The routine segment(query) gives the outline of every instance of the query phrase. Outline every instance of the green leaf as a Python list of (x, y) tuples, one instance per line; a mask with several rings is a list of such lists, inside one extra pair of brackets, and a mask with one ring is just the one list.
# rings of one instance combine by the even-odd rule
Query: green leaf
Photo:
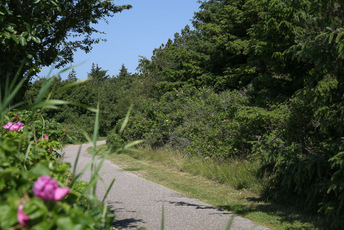
[(130, 113), (133, 107), (133, 105), (131, 105), (124, 120), (119, 132), (119, 134), (123, 134), (122, 133), (127, 124), (129, 120)]
[(0, 228), (3, 229), (10, 229), (10, 227), (14, 225), (17, 221), (17, 212), (6, 205), (2, 205), (0, 209)]
[(38, 37), (32, 36), (31, 37), (31, 38), (34, 42), (38, 44), (42, 42), (41, 41)]
[(22, 46), (26, 46), (27, 42), (26, 44), (26, 40), (23, 36), (19, 36), (18, 38), (19, 42)]
[(26, 31), (21, 34), (22, 37), (26, 37), (28, 34), (28, 32)]
[(8, 39), (12, 38), (11, 37), (10, 33), (8, 32), (4, 32), (3, 35)]
[(46, 164), (40, 163), (35, 166), (35, 167), (31, 169), (29, 173), (29, 177), (39, 177), (45, 175), (49, 175), (50, 173), (49, 167)]
[(14, 40), (17, 45), (19, 42), (18, 38), (14, 35), (12, 33), (11, 36), (12, 40)]
[(70, 104), (66, 101), (60, 100), (44, 100), (46, 101), (38, 102), (37, 102), (31, 105), (30, 107), (32, 110), (40, 108), (46, 108), (53, 109), (57, 109), (59, 105)]
[(57, 223), (58, 229), (63, 230), (67, 230), (74, 229), (74, 225), (70, 217), (60, 217), (57, 219)]
[(161, 225), (161, 230), (164, 230), (165, 228), (165, 215), (164, 202), (162, 205), (162, 210)]
[(110, 191), (115, 181), (115, 178), (113, 178), (113, 179), (108, 187), (108, 188), (103, 198), (102, 203), (104, 203), (106, 199), (106, 198), (108, 195), (108, 194)]
[(235, 216), (236, 215), (232, 214), (227, 224), (226, 229), (226, 230), (230, 230), (234, 220)]
[(328, 43), (330, 44), (330, 42), (331, 44), (334, 36), (334, 33), (331, 33), (329, 37)]
[(344, 33), (344, 32), (342, 32), (338, 34), (335, 41), (337, 43), (339, 43), (340, 40)]
[(342, 53), (344, 47), (344, 43), (341, 43), (339, 46), (338, 52), (341, 53)]
[(11, 26), (7, 26), (6, 29), (8, 31), (12, 33), (16, 33), (15, 29)]
[(127, 149), (131, 148), (131, 147), (144, 142), (144, 140), (138, 140), (131, 142), (123, 147), (125, 148), (123, 149)]
[(44, 202), (40, 199), (36, 197), (35, 197), (31, 199), (29, 203), (24, 206), (24, 212), (28, 214), (30, 218), (31, 219), (35, 219), (43, 216), (47, 214), (47, 208)]

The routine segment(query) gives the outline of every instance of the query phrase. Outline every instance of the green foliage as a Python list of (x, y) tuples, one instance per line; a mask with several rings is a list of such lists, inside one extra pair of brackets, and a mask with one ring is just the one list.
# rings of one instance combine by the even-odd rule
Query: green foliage
[[(179, 149), (184, 149), (191, 154), (196, 154), (204, 156), (220, 157), (228, 157), (238, 154), (238, 140), (237, 136), (239, 125), (233, 118), (238, 107), (243, 105), (247, 99), (242, 92), (224, 92), (219, 95), (215, 93), (210, 89), (197, 90), (193, 88), (185, 87), (177, 91), (171, 92), (164, 94), (160, 101), (149, 100), (141, 107), (145, 109), (139, 113), (134, 114), (129, 121), (128, 126), (121, 136), (125, 140), (145, 139), (152, 147), (160, 147), (166, 145)], [(119, 122), (113, 132), (117, 131), (120, 124)]]
[[(45, 110), (44, 112), (48, 118), (53, 118), (58, 122), (62, 123), (67, 134), (63, 141), (71, 143), (78, 141), (85, 141), (84, 132), (88, 133), (90, 136), (93, 131), (94, 117), (94, 113), (88, 109), (91, 107), (95, 108), (99, 102), (100, 110), (100, 136), (105, 136), (113, 127), (121, 117), (125, 116), (130, 104), (134, 104), (135, 108), (140, 108), (146, 99), (151, 93), (150, 89), (153, 87), (153, 83), (148, 79), (129, 73), (123, 64), (119, 75), (110, 78), (102, 68), (94, 64), (90, 72), (90, 77), (85, 81), (76, 81), (74, 77), (63, 80), (59, 77), (44, 78), (40, 78), (30, 83), (30, 87), (25, 93), (25, 101), (29, 104), (34, 103), (35, 99), (39, 92), (39, 90), (50, 78), (52, 91), (49, 97), (53, 99), (70, 101), (70, 103), (63, 105), (57, 110)], [(69, 85), (73, 85), (72, 89)]]
[(137, 110), (129, 122), (128, 130), (119, 137), (127, 140), (136, 137), (145, 139), (152, 147), (171, 146), (193, 155), (218, 158), (239, 157), (253, 155), (261, 160), (262, 166), (260, 172), (271, 179), (265, 193), (276, 200), (293, 201), (307, 210), (325, 213), (334, 228), (341, 225), (340, 216), (343, 216), (343, 186), (339, 179), (343, 172), (341, 151), (343, 132), (343, 84), (343, 32), (342, 19), (344, 6), (342, 1), (287, 1), (283, 0), (263, 1), (250, 0), (240, 1), (216, 1), (211, 0), (201, 2), (200, 11), (196, 12), (193, 20), (194, 30), (186, 27), (171, 40), (154, 51), (151, 60), (141, 58), (139, 68), (143, 77), (154, 84), (147, 101), (141, 106), (136, 106)]
[[(56, 140), (62, 135), (51, 131), (50, 120), (44, 120), (45, 125), (42, 127), (42, 118), (36, 114), (29, 111), (18, 111), (7, 115), (12, 119), (14, 114), (19, 115), (19, 119), (24, 123), (24, 129), (16, 131), (11, 131), (1, 128), (1, 133), (0, 140), (1, 144), (0, 153), (0, 188), (1, 192), (0, 201), (1, 208), (0, 223), (0, 229), (9, 229), (12, 227), (20, 228), (17, 218), (18, 205), (20, 204), (24, 206), (23, 212), (29, 216), (28, 227), (33, 228), (53, 229), (56, 228), (62, 229), (61, 224), (67, 229), (73, 229), (75, 226), (83, 229), (98, 229), (103, 228), (105, 223), (110, 224), (114, 216), (110, 213), (103, 217), (103, 210), (107, 208), (100, 204), (90, 208), (90, 202), (94, 202), (92, 198), (87, 195), (87, 186), (81, 186), (82, 182), (72, 181), (73, 175), (70, 174), (70, 167), (67, 163), (62, 164), (56, 157), (57, 151), (61, 148), (62, 144)], [(62, 200), (57, 202), (46, 202), (33, 195), (32, 185), (39, 177), (44, 175), (48, 175), (58, 181), (61, 187), (67, 186), (71, 188), (68, 196)], [(2, 119), (0, 124), (6, 124), (8, 120)], [(39, 138), (41, 132), (44, 132), (44, 138)], [(15, 118), (10, 120), (15, 123)]]
[[(334, 228), (343, 224), (340, 217), (343, 213), (342, 204), (338, 203), (341, 198), (344, 191), (340, 181), (334, 179), (337, 175), (342, 173), (340, 168), (337, 164), (333, 164), (337, 158), (340, 145), (340, 139), (332, 132), (324, 131), (322, 123), (327, 124), (314, 112), (318, 109), (308, 104), (296, 97), (291, 102), (285, 115), (282, 123), (275, 127), (268, 133), (259, 137), (257, 141), (253, 142), (253, 152), (261, 161), (263, 166), (260, 171), (261, 175), (267, 175), (271, 178), (270, 185), (266, 191), (266, 195), (280, 201), (296, 204), (303, 207), (307, 210), (312, 211), (317, 210), (325, 214), (331, 223), (331, 227)], [(330, 188), (336, 188), (335, 192)]]
[(92, 78), (96, 84), (100, 81), (105, 79), (109, 78), (109, 75), (107, 75), (107, 70), (101, 70), (103, 69), (99, 67), (98, 64), (96, 66), (93, 62), (91, 69), (89, 74), (88, 72), (88, 78)]
[[(164, 44), (154, 50), (151, 59), (141, 58), (138, 69), (141, 74), (130, 74), (123, 64), (118, 76), (110, 78), (106, 74), (106, 70), (93, 66), (90, 75), (94, 75), (92, 79), (64, 92), (58, 90), (75, 81), (75, 73), (71, 74), (70, 79), (63, 81), (58, 77), (48, 82), (54, 90), (48, 97), (57, 100), (63, 99), (75, 102), (73, 106), (64, 104), (60, 111), (44, 110), (42, 115), (64, 123), (65, 130), (71, 130), (78, 139), (84, 137), (80, 127), (88, 134), (92, 134), (92, 113), (85, 107), (75, 105), (86, 104), (101, 109), (99, 126), (102, 137), (108, 134), (107, 144), (121, 148), (127, 141), (143, 139), (153, 148), (169, 146), (187, 153), (207, 158), (221, 159), (234, 157), (247, 158), (257, 157), (263, 165), (259, 172), (271, 181), (266, 188), (266, 195), (277, 200), (293, 201), (307, 210), (324, 213), (334, 228), (341, 225), (340, 218), (343, 214), (343, 148), (344, 129), (343, 98), (344, 93), (343, 70), (343, 29), (342, 22), (344, 5), (340, 0), (330, 1), (245, 0), (221, 1), (209, 0), (200, 2), (200, 11), (196, 12), (193, 20), (194, 30), (187, 26)], [(26, 93), (27, 103), (38, 103), (35, 99), (40, 93), (39, 89), (47, 83), (39, 78)], [(134, 110), (129, 120), (121, 120), (132, 103)], [(123, 124), (127, 123), (127, 128), (123, 130)]]
[[(92, 185), (96, 184), (97, 176), (102, 163), (93, 163), (92, 177), (89, 183), (77, 181), (78, 175), (70, 174), (70, 165), (62, 162), (58, 159), (62, 144), (59, 140), (63, 138), (64, 132), (62, 126), (54, 120), (46, 119), (43, 115), (42, 111), (53, 108), (62, 103), (61, 101), (45, 99), (52, 80), (43, 84), (34, 103), (25, 110), (10, 110), (6, 113), (2, 112), (0, 118), (0, 164), (0, 229), (22, 229), (26, 228), (35, 229), (101, 229), (110, 228), (114, 215), (95, 196), (90, 194), (91, 189), (95, 194), (95, 189)], [(35, 192), (33, 185), (42, 176), (48, 176), (58, 183), (59, 188), (68, 188), (68, 194), (58, 198), (54, 197), (54, 201), (47, 201)], [(7, 104), (2, 99), (0, 106)], [(22, 124), (15, 127), (14, 124)], [(97, 118), (95, 124), (99, 123)]]
[[(91, 49), (93, 44), (99, 43), (102, 39), (90, 37), (96, 33), (100, 33), (93, 26), (105, 18), (113, 15), (126, 9), (131, 9), (130, 5), (117, 6), (112, 1), (94, 0), (90, 0), (79, 2), (68, 0), (64, 1), (44, 0), (29, 0), (24, 2), (18, 1), (9, 1), (0, 3), (0, 46), (1, 53), (0, 66), (0, 75), (2, 80), (5, 80), (7, 76), (14, 76), (21, 65), (24, 73), (29, 69), (34, 71), (31, 73), (39, 72), (39, 68), (43, 66), (48, 66), (52, 64), (56, 61), (58, 66), (63, 66), (67, 63), (73, 61), (73, 52), (80, 49), (88, 53)], [(73, 41), (67, 40), (72, 37)]]
[(123, 138), (122, 138), (120, 134), (119, 135), (116, 129), (113, 129), (108, 133), (106, 142), (108, 146), (110, 146), (114, 149), (118, 149), (123, 147), (125, 142)]

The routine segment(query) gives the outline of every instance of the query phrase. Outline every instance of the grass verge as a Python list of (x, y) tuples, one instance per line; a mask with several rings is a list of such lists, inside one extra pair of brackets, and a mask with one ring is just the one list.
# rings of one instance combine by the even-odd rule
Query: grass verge
[[(325, 229), (322, 218), (308, 215), (299, 211), (295, 208), (264, 201), (258, 194), (264, 186), (265, 181), (260, 181), (254, 177), (254, 172), (258, 166), (254, 161), (242, 160), (237, 160), (230, 162), (215, 162), (209, 159), (202, 160), (195, 158), (186, 157), (177, 152), (169, 150), (161, 150), (141, 149), (140, 151), (120, 154), (113, 154), (109, 156), (110, 160), (124, 169), (132, 172), (144, 178), (190, 196), (201, 200), (227, 211), (229, 211), (272, 229)], [(104, 153), (107, 149), (107, 145), (102, 145), (97, 148), (98, 154)]]

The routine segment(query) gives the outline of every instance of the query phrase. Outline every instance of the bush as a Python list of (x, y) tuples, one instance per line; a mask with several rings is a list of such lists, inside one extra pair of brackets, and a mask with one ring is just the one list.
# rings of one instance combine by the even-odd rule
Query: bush
[[(247, 98), (243, 91), (227, 91), (217, 95), (212, 89), (206, 88), (197, 90), (189, 87), (185, 87), (177, 91), (169, 92), (163, 95), (160, 101), (151, 100), (146, 101), (142, 111), (136, 111), (129, 120), (127, 128), (121, 137), (126, 141), (131, 140), (144, 139), (148, 144), (154, 148), (165, 146), (170, 146), (174, 148), (184, 150), (190, 154), (222, 158), (238, 155), (238, 139), (237, 137), (240, 127), (239, 123), (234, 120), (235, 115), (238, 109), (246, 104)], [(119, 128), (121, 122), (119, 122), (115, 130)]]
[(115, 129), (113, 129), (113, 130), (109, 132), (107, 137), (106, 144), (110, 147), (114, 149), (118, 149), (122, 148), (125, 142), (123, 138), (122, 138), (120, 134), (119, 135)]
[(265, 195), (276, 200), (295, 204), (311, 212), (317, 211), (326, 215), (327, 218), (331, 224), (331, 228), (335, 228), (343, 225), (344, 207), (344, 188), (343, 183), (339, 181), (339, 177), (344, 175), (342, 145), (335, 136), (331, 135), (321, 130), (320, 120), (314, 113), (314, 107), (305, 104), (300, 98), (293, 98), (290, 103), (286, 112), (284, 121), (270, 130), (253, 142), (253, 153), (261, 160), (262, 166), (260, 170), (260, 175), (269, 175), (270, 179), (270, 184), (266, 191)]
[[(99, 229), (110, 228), (114, 216), (104, 205), (95, 198), (94, 194), (90, 194), (91, 187), (88, 183), (77, 181), (78, 175), (70, 174), (70, 164), (60, 162), (58, 151), (63, 147), (61, 141), (65, 135), (64, 128), (56, 121), (44, 118), (42, 110), (49, 108), (54, 108), (62, 102), (44, 99), (47, 93), (49, 83), (44, 85), (33, 104), (25, 107), (29, 110), (12, 110), (10, 106), (12, 96), (20, 89), (21, 81), (11, 93), (3, 92), (6, 96), (0, 103), (0, 192), (0, 229), (22, 229), (26, 228), (35, 229)], [(94, 175), (92, 180), (97, 180)], [(91, 185), (95, 181), (90, 181)], [(98, 173), (94, 170), (93, 174)]]

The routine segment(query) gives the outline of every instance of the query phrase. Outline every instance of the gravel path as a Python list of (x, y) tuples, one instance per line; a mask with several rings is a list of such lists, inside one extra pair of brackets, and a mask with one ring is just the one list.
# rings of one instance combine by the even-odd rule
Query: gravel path
[[(100, 172), (101, 176), (107, 185), (111, 183), (112, 180), (115, 176), (116, 180), (107, 198), (108, 203), (115, 212), (116, 216), (114, 226), (118, 229), (134, 229), (145, 226), (147, 230), (156, 230), (161, 229), (162, 206), (164, 206), (165, 220), (165, 230), (224, 230), (232, 214), (221, 210), (199, 200), (191, 198), (162, 186), (143, 179), (130, 172), (125, 171), (108, 160), (106, 160)], [(268, 229), (261, 226), (257, 226), (252, 222), (239, 216), (235, 216), (231, 230), (264, 229)], [(92, 145), (89, 144), (83, 144), (76, 172), (80, 172), (91, 160), (91, 155), (87, 153), (86, 149)], [(80, 145), (71, 145), (65, 147), (64, 161), (69, 162), (73, 165)], [(97, 196), (101, 201), (106, 191), (101, 183), (98, 183)], [(90, 172), (88, 169), (80, 180), (89, 181), (90, 176)], [(100, 141), (96, 144), (105, 144), (105, 141)]]

